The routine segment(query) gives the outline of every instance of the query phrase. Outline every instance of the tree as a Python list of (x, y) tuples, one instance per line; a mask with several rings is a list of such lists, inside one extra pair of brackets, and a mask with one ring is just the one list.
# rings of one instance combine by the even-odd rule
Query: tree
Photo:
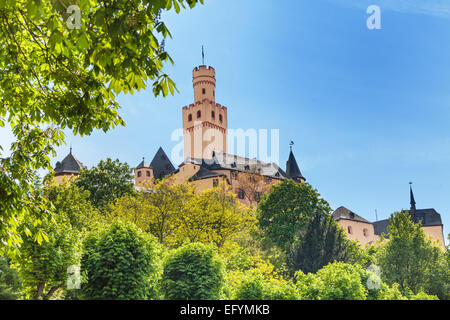
[(145, 185), (145, 191), (141, 192), (136, 196), (125, 196), (118, 199), (109, 206), (109, 219), (113, 220), (120, 219), (134, 222), (138, 226), (144, 231), (156, 236), (160, 243), (170, 246), (175, 244), (177, 236), (183, 236), (175, 232), (180, 222), (179, 217), (182, 211), (186, 209), (191, 198), (195, 196), (191, 185), (185, 184), (175, 184), (173, 179), (169, 177), (161, 180), (157, 180), (153, 183)]
[(450, 267), (449, 261), (445, 254), (438, 246), (433, 244), (425, 233), (420, 223), (415, 223), (411, 220), (408, 210), (391, 214), (391, 224), (388, 228), (388, 237), (379, 249), (377, 255), (378, 263), (380, 267), (383, 280), (390, 285), (398, 283), (399, 287), (402, 292), (406, 292), (411, 289), (413, 293), (418, 293), (422, 290), (429, 294), (435, 294), (442, 299), (447, 299), (450, 295), (449, 283)]
[(281, 248), (286, 250), (292, 245), (295, 240), (296, 235), (316, 213), (320, 214), (324, 216), (330, 214), (331, 210), (330, 206), (325, 200), (320, 198), (320, 194), (307, 183), (297, 183), (289, 179), (285, 179), (284, 181), (272, 187), (269, 195), (264, 197), (259, 204), (258, 209), (258, 219), (259, 225), (266, 237)]
[(211, 300), (219, 298), (225, 283), (225, 271), (223, 262), (215, 251), (213, 247), (198, 243), (189, 243), (177, 249), (171, 253), (164, 264), (164, 270), (161, 282), (163, 292), (166, 299), (181, 300)]
[(340, 262), (334, 262), (321, 269), (315, 274), (310, 273), (306, 275), (301, 271), (296, 272), (296, 284), (299, 290), (302, 299), (313, 300), (366, 300), (368, 294), (368, 290), (363, 283), (362, 275), (363, 271), (360, 266), (348, 264)]
[(67, 182), (63, 184), (49, 184), (46, 188), (46, 197), (55, 208), (57, 211), (66, 215), (71, 226), (80, 232), (90, 231), (96, 223), (100, 223), (102, 219), (99, 211), (93, 206), (89, 200), (90, 196), (90, 192), (83, 189), (72, 183)]
[(228, 185), (222, 183), (217, 186), (199, 193), (192, 197), (189, 202), (180, 213), (180, 221), (178, 230), (179, 240), (180, 243), (187, 241), (192, 242), (213, 243), (220, 248), (224, 245), (225, 241), (229, 240), (241, 231), (254, 225), (256, 221), (254, 215), (253, 210), (242, 205), (238, 201)]
[[(19, 229), (22, 235), (23, 242), (20, 248), (20, 253), (13, 257), (13, 266), (18, 270), (24, 292), (26, 297), (36, 299), (49, 299), (53, 297), (57, 291), (65, 287), (68, 275), (68, 267), (74, 265), (78, 265), (80, 257), (80, 241), (79, 232), (72, 227), (68, 218), (63, 211), (57, 211), (50, 217), (45, 217), (41, 223), (37, 224), (36, 219), (29, 216), (24, 220)], [(36, 235), (31, 238), (31, 234)]]
[(93, 205), (101, 211), (110, 202), (124, 195), (134, 193), (134, 188), (132, 170), (127, 163), (122, 163), (117, 159), (113, 161), (108, 157), (105, 161), (101, 160), (98, 165), (89, 169), (82, 169), (79, 176), (76, 180), (76, 185), (90, 192), (90, 200)]
[(321, 212), (316, 212), (313, 218), (307, 223), (306, 230), (302, 230), (297, 234), (297, 239), (289, 250), (287, 257), (292, 274), (301, 269), (304, 273), (314, 273), (331, 262), (338, 261), (348, 262), (353, 261), (358, 253), (359, 249), (356, 243), (348, 240), (345, 233), (333, 219), (331, 216), (324, 216)]
[(266, 177), (262, 176), (255, 170), (251, 170), (250, 172), (242, 173), (238, 173), (237, 180), (240, 188), (243, 191), (244, 197), (248, 201), (250, 205), (257, 205), (263, 195), (267, 193), (270, 189), (270, 185), (266, 183)]
[(161, 11), (174, 9), (178, 13), (186, 4), (192, 9), (200, 0), (118, 0), (113, 2), (94, 0), (77, 0), (33, 1), (1, 1), (0, 6), (0, 67), (0, 126), (10, 125), (15, 138), (9, 157), (0, 158), (0, 210), (2, 221), (0, 225), (0, 239), (4, 242), (10, 241), (9, 246), (17, 245), (21, 242), (17, 235), (16, 228), (25, 215), (38, 211), (42, 203), (31, 200), (33, 189), (32, 178), (35, 171), (41, 169), (51, 170), (49, 154), (55, 155), (55, 148), (65, 143), (64, 130), (68, 129), (75, 134), (86, 135), (97, 129), (108, 130), (125, 123), (118, 113), (120, 106), (115, 99), (119, 93), (132, 93), (136, 90), (145, 89), (149, 80), (155, 96), (173, 94), (176, 89), (174, 83), (162, 70), (164, 63), (173, 62), (165, 49), (164, 40), (171, 35), (160, 16)]
[(15, 300), (20, 298), (22, 294), (21, 289), (20, 280), (17, 272), (15, 269), (11, 268), (10, 263), (7, 257), (0, 257), (0, 300)]
[(153, 298), (157, 297), (156, 286), (159, 270), (160, 249), (155, 238), (144, 233), (131, 223), (118, 221), (100, 230), (91, 232), (84, 242), (83, 247), (83, 255), (81, 261), (81, 271), (87, 280), (81, 287), (83, 296), (88, 299), (96, 299), (131, 300)]

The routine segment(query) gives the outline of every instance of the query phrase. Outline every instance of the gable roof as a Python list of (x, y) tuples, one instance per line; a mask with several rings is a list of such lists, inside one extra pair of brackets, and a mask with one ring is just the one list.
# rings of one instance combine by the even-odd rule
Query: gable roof
[(200, 168), (189, 180), (189, 181), (193, 181), (210, 178), (219, 177), (227, 177), (225, 174), (216, 172), (209, 170), (204, 167), (200, 167)]
[(286, 174), (279, 166), (274, 163), (266, 163), (256, 159), (252, 159), (239, 156), (217, 151), (214, 151), (212, 159), (206, 159), (190, 158), (185, 160), (180, 166), (184, 165), (186, 163), (194, 163), (200, 165), (200, 166), (209, 170), (230, 170), (244, 172), (254, 173), (273, 178), (282, 180), (287, 178)]
[[(413, 222), (417, 223), (420, 221), (422, 222), (422, 226), (442, 226), (442, 222), (440, 214), (436, 210), (431, 208), (432, 209), (421, 209), (411, 210), (407, 211), (411, 214)], [(381, 235), (381, 233), (388, 234), (387, 228), (391, 223), (390, 219), (386, 219), (378, 221), (373, 223), (374, 227), (374, 233), (377, 235)]]
[(171, 174), (175, 172), (175, 169), (171, 162), (164, 151), (160, 146), (159, 148), (150, 164), (150, 165), (153, 169), (153, 173), (155, 178), (160, 179), (164, 178), (167, 175)]
[(365, 219), (348, 209), (342, 206), (338, 208), (332, 213), (333, 220), (338, 221), (343, 219), (346, 220), (350, 220), (367, 223), (372, 224), (372, 223)]
[(298, 179), (306, 180), (303, 176), (300, 170), (292, 150), (291, 149), (288, 160), (286, 163), (286, 176), (294, 180), (300, 180)]
[(81, 169), (85, 168), (85, 166), (73, 155), (71, 151), (70, 152), (61, 162), (58, 161), (55, 166), (54, 170), (56, 175), (61, 174), (67, 173), (78, 174)]

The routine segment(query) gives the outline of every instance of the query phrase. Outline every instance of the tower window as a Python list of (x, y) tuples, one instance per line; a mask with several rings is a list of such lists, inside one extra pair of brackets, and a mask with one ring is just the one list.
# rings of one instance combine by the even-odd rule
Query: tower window
[(366, 237), (368, 237), (368, 229), (364, 228), (363, 231), (363, 235)]
[(348, 233), (348, 234), (352, 234), (352, 227), (350, 226), (349, 225), (347, 229)]
[(197, 118), (200, 118), (201, 116), (201, 111), (197, 111)]
[(147, 170), (146, 172), (146, 176), (149, 177), (150, 177), (150, 171)]
[(238, 189), (238, 198), (240, 199), (244, 199), (244, 191), (242, 189)]
[(189, 114), (188, 119), (188, 121), (192, 121), (192, 114)]
[(215, 119), (215, 112), (213, 111), (212, 110), (211, 115), (212, 119)]
[(223, 120), (223, 118), (221, 114), (219, 116), (219, 121), (222, 122)]
[(140, 177), (141, 177), (141, 171), (138, 171), (137, 176)]
[(206, 91), (204, 87), (202, 90), (202, 94), (206, 94)]

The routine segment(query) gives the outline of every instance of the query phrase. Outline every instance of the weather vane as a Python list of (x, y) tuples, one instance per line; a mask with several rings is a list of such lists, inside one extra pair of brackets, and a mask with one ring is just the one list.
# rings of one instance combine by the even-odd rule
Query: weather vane
[(290, 144), (290, 151), (292, 151), (292, 147), (294, 144), (294, 143), (291, 139), (289, 146)]

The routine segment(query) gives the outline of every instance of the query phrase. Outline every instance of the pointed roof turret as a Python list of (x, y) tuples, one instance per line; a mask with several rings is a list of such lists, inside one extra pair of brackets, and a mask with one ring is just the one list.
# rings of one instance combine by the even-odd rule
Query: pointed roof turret
[(55, 171), (55, 175), (70, 174), (78, 174), (81, 169), (85, 168), (85, 167), (72, 153), (72, 148), (70, 148), (70, 151), (68, 155), (60, 162), (58, 161), (55, 166), (54, 171)]
[(286, 174), (288, 178), (301, 182), (307, 180), (303, 176), (300, 170), (296, 160), (292, 151), (292, 141), (291, 143), (291, 147), (289, 157), (287, 162), (286, 163)]
[(151, 167), (146, 161), (145, 163), (145, 159), (143, 156), (142, 160), (143, 159), (140, 164), (135, 168), (138, 169), (145, 168), (149, 168)]
[(158, 179), (162, 179), (163, 178), (167, 175), (171, 174), (175, 172), (175, 168), (169, 159), (164, 151), (160, 146), (159, 148), (153, 159), (150, 164), (154, 171), (154, 177)]
[(410, 205), (411, 205), (410, 209), (411, 211), (415, 211), (416, 209), (416, 203), (414, 197), (414, 195), (412, 189), (412, 184), (410, 181)]

